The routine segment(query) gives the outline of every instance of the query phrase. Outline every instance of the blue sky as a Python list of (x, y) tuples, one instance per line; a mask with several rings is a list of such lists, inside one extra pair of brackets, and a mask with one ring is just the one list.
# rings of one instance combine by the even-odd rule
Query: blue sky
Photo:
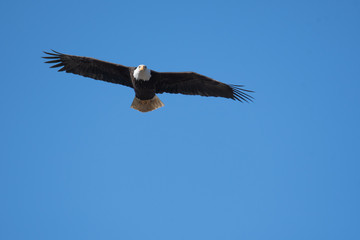
[[(1, 1), (0, 6), (1, 33), (0, 130), (0, 239), (135, 239), (188, 239), (250, 239), (360, 239), (359, 175), (360, 69), (360, 1), (354, 1), (169, 1)], [(56, 71), (43, 63), (42, 52), (51, 49), (74, 55), (87, 56), (131, 66), (144, 64), (157, 71), (195, 71), (226, 83), (241, 84), (254, 91), (255, 103), (243, 104), (226, 99), (166, 94), (158, 95), (166, 106), (153, 112), (143, 114), (129, 108), (135, 94), (128, 88)]]

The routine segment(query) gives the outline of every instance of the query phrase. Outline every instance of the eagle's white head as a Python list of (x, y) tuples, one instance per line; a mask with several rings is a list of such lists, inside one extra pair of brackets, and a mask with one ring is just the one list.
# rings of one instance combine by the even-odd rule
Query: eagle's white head
[(139, 65), (134, 71), (133, 75), (136, 80), (140, 80), (147, 81), (151, 78), (151, 73), (150, 69), (149, 69), (144, 65)]

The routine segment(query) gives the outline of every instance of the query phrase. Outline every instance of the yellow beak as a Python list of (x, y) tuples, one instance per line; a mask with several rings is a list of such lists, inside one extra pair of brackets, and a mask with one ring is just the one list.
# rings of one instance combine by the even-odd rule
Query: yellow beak
[(139, 70), (142, 71), (144, 70), (144, 66), (143, 65), (139, 67)]

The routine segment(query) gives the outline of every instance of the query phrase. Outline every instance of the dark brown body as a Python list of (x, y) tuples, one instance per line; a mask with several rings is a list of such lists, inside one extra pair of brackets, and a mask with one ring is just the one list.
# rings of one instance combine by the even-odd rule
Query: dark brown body
[(151, 77), (150, 80), (145, 81), (143, 80), (136, 80), (133, 75), (135, 68), (134, 68), (130, 70), (130, 74), (133, 87), (135, 91), (136, 97), (140, 99), (141, 100), (147, 100), (152, 99), (155, 95), (155, 82)]

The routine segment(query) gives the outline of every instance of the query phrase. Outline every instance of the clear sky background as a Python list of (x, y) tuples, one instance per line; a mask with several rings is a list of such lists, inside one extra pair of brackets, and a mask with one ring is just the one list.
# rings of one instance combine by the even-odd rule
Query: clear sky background
[[(0, 130), (0, 240), (35, 239), (39, 240), (90, 239), (158, 240), (277, 239), (360, 239), (360, 149), (360, 96), (360, 2), (355, 0), (249, 1), (63, 1), (1, 1), (0, 6), (1, 33)], [(129, 108), (135, 94), (129, 88), (56, 71), (43, 63), (42, 52), (51, 49), (74, 55), (87, 56), (131, 66), (144, 64), (157, 71), (195, 71), (226, 83), (241, 84), (254, 91), (255, 103), (245, 104), (226, 99), (166, 94), (159, 95), (166, 107), (144, 114)]]

